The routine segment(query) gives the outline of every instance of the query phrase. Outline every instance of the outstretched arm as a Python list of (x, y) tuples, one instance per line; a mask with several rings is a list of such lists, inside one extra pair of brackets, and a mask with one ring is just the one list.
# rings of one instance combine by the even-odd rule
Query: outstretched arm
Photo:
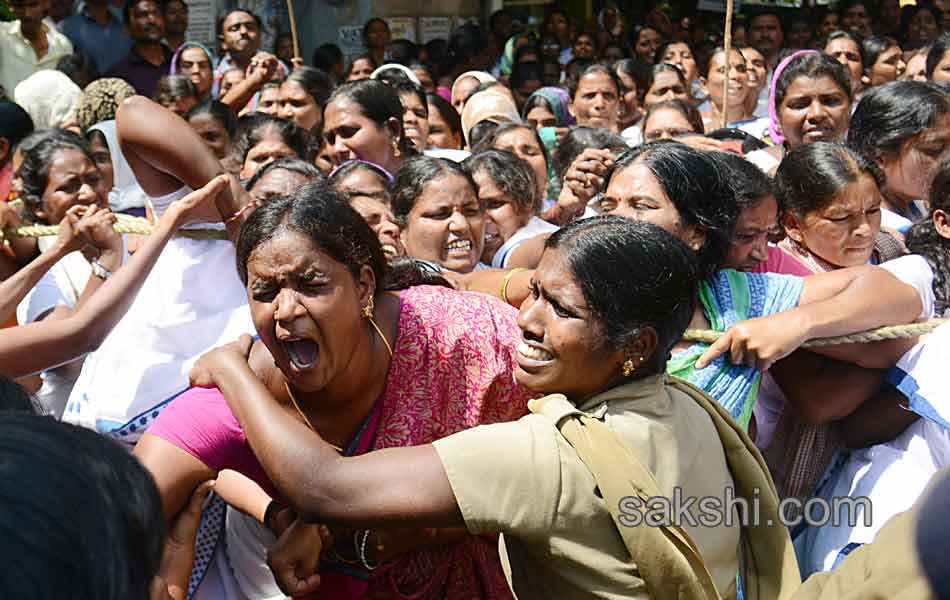
[(282, 409), (246, 362), (252, 343), (250, 336), (243, 336), (239, 341), (217, 349), (203, 356), (191, 373), (192, 383), (198, 385), (217, 385), (241, 424), (252, 449), (273, 482), (306, 521), (363, 528), (383, 525), (447, 527), (463, 525), (462, 517), (440, 458), (432, 445), (381, 450), (355, 457), (342, 457), (316, 433)]
[(95, 349), (125, 313), (166, 244), (180, 227), (196, 218), (197, 210), (227, 188), (228, 178), (223, 176), (214, 179), (206, 186), (172, 204), (143, 245), (130, 261), (105, 282), (80, 310), (68, 318), (46, 322), (42, 321), (0, 331), (0, 372), (10, 377), (21, 377), (63, 364)]

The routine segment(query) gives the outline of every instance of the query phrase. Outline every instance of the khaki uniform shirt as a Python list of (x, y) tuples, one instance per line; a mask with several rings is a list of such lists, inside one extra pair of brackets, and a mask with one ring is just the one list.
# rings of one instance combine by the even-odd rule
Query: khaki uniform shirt
[[(586, 598), (623, 599), (648, 597), (647, 589), (631, 559), (588, 470), (549, 417), (531, 414), (515, 422), (482, 426), (434, 442), (468, 529), (473, 533), (502, 532), (501, 556), (510, 585), (519, 598), (556, 598), (568, 600)], [(723, 499), (726, 488), (733, 486), (720, 439), (708, 414), (690, 398), (664, 385), (659, 375), (595, 397), (577, 408), (601, 419), (624, 440), (653, 473), (665, 497), (673, 499), (675, 487), (681, 489), (682, 498), (696, 497), (689, 513), (696, 515), (698, 499), (708, 496)], [(732, 526), (696, 527), (680, 521), (698, 547), (721, 594), (733, 594), (738, 566), (739, 523), (732, 512)]]

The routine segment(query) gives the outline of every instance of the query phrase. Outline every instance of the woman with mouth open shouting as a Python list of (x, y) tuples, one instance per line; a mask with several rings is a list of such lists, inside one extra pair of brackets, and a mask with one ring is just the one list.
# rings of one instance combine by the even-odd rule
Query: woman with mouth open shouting
[[(670, 498), (676, 488), (688, 497), (722, 497), (726, 488), (762, 491), (765, 514), (776, 512), (777, 500), (768, 475), (745, 434), (701, 391), (664, 375), (668, 354), (691, 318), (698, 275), (693, 251), (655, 225), (613, 217), (603, 217), (574, 222), (550, 237), (517, 320), (521, 338), (516, 355), (515, 379), (531, 393), (548, 395), (529, 404), (532, 414), (513, 422), (481, 426), (411, 448), (398, 448), (341, 458), (327, 434), (315, 433), (278, 402), (250, 367), (252, 341), (249, 336), (207, 354), (192, 372), (194, 384), (219, 387), (264, 470), (302, 517), (287, 532), (272, 556), (286, 561), (276, 570), (285, 590), (297, 594), (313, 591), (318, 581), (311, 575), (319, 542), (308, 521), (370, 529), (366, 536), (391, 526), (464, 527), (474, 535), (501, 532), (506, 576), (516, 596), (523, 598), (717, 597), (735, 595), (740, 552), (754, 567), (741, 569), (746, 597), (784, 598), (800, 582), (790, 541), (784, 528), (721, 526), (650, 527), (626, 524), (613, 501), (617, 489), (639, 485)], [(634, 453), (606, 460), (636, 467), (606, 472), (592, 466), (582, 442), (586, 438)], [(373, 545), (359, 553), (364, 563), (378, 559)], [(318, 544), (298, 553), (293, 543), (309, 539)], [(637, 290), (638, 303), (627, 302), (631, 290)], [(678, 546), (667, 535), (689, 539)], [(486, 597), (473, 588), (465, 597)]]
[[(515, 309), (486, 296), (427, 286), (398, 289), (420, 282), (420, 273), (388, 267), (377, 236), (345, 199), (321, 182), (298, 190), (293, 196), (275, 197), (249, 215), (237, 242), (237, 263), (259, 339), (251, 358), (259, 377), (290, 418), (315, 431), (348, 456), (375, 449), (424, 444), (479, 424), (513, 420), (525, 414), (529, 395), (514, 380), (518, 334)], [(494, 539), (458, 534), (453, 538), (416, 531), (386, 534), (333, 530), (335, 551), (321, 563), (322, 591), (332, 598), (379, 597), (411, 598), (509, 597)], [(196, 485), (226, 468), (245, 473), (281, 504), (287, 500), (263, 471), (219, 390), (191, 389), (172, 401), (134, 451), (155, 476), (168, 518), (180, 510)], [(357, 557), (371, 547), (374, 559), (389, 558), (378, 570)], [(271, 510), (263, 511), (263, 520), (280, 532)]]

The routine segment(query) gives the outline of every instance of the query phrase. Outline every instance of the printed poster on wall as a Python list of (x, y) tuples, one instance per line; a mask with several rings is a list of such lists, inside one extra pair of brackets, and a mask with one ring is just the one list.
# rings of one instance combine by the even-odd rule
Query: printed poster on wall
[(392, 39), (406, 39), (417, 43), (416, 21), (416, 17), (389, 17), (386, 20), (389, 25)]

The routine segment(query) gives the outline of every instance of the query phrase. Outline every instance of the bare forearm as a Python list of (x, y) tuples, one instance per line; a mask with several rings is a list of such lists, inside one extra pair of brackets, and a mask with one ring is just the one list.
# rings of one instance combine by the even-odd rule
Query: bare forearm
[(907, 409), (907, 399), (894, 389), (886, 387), (838, 423), (838, 433), (847, 448), (860, 448), (886, 442), (895, 438), (921, 416)]
[(231, 108), (236, 114), (241, 111), (260, 89), (263, 83), (262, 81), (252, 75), (235, 84), (220, 101)]
[(63, 253), (57, 246), (53, 246), (0, 284), (0, 322), (6, 321), (13, 313), (20, 302), (26, 295), (39, 281), (45, 273), (63, 257)]

